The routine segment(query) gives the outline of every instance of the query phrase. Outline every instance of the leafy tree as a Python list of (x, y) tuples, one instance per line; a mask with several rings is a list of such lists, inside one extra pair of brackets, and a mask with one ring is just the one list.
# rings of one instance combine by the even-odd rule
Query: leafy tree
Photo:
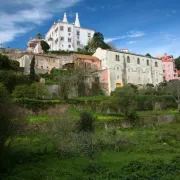
[(21, 131), (25, 121), (24, 121), (21, 110), (17, 107), (11, 102), (9, 94), (5, 87), (0, 83), (0, 175), (2, 178), (1, 173), (4, 173), (10, 169), (11, 161), (11, 160), (8, 156), (10, 145), (13, 140)]
[(95, 119), (92, 114), (86, 111), (82, 112), (80, 115), (80, 119), (77, 123), (76, 130), (79, 132), (93, 132), (94, 130), (94, 125)]
[(45, 41), (43, 40), (42, 39), (40, 43), (41, 43), (42, 50), (45, 52), (47, 52), (50, 48), (49, 44)]
[(165, 88), (167, 93), (171, 95), (172, 95), (172, 96), (177, 104), (178, 106), (178, 110), (180, 113), (180, 81), (178, 80), (171, 80), (173, 81), (169, 81), (167, 84), (166, 88)]
[(137, 106), (136, 99), (135, 101), (136, 95), (136, 94), (133, 88), (128, 85), (126, 85), (121, 88), (116, 88), (114, 92), (113, 93), (113, 103), (116, 103), (120, 111), (124, 116), (126, 120), (131, 120), (134, 126), (134, 123), (137, 118), (136, 110)]
[(19, 85), (17, 86), (16, 86), (12, 94), (12, 97), (15, 98), (29, 98), (30, 96), (31, 91), (30, 93), (30, 87), (27, 85)]
[(175, 65), (178, 70), (180, 70), (180, 55), (179, 57), (175, 59)]
[(83, 47), (85, 48), (85, 52), (86, 51), (94, 53), (98, 47), (102, 48), (103, 49), (111, 49), (111, 47), (107, 44), (104, 42), (104, 38), (103, 34), (99, 32), (95, 32), (93, 38), (89, 41), (87, 46)]
[(36, 38), (41, 39), (42, 39), (42, 34), (40, 33), (39, 32), (36, 36)]
[(19, 62), (14, 60), (10, 60), (8, 56), (4, 55), (1, 55), (0, 53), (0, 70), (16, 70), (17, 71), (19, 67)]
[(35, 81), (35, 57), (34, 55), (31, 61), (30, 68), (30, 79), (33, 81)]
[(144, 56), (151, 57), (153, 57), (148, 53)]
[(49, 95), (49, 91), (46, 87), (45, 84), (41, 83), (35, 83), (31, 84), (31, 85), (29, 89), (29, 98), (36, 99), (41, 99), (48, 96)]

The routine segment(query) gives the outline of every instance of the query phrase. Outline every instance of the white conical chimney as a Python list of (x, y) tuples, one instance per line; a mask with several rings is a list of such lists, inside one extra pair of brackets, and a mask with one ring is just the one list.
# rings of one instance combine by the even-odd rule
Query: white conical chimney
[(80, 23), (78, 15), (78, 13), (76, 13), (76, 17), (75, 24), (76, 27), (80, 27)]
[(61, 22), (65, 22), (68, 23), (67, 16), (65, 12), (64, 14), (63, 21)]

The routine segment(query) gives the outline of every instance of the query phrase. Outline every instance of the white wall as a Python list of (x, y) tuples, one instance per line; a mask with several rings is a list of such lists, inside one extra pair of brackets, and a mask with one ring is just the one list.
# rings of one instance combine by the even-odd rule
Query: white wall
[[(98, 57), (101, 61), (102, 67), (102, 69), (109, 69), (110, 73), (109, 84), (110, 82), (110, 91), (113, 91), (116, 87), (116, 83), (121, 83), (123, 86), (123, 76), (124, 66), (126, 66), (126, 77), (127, 83), (130, 83), (138, 85), (139, 84), (143, 85), (148, 83), (156, 85), (163, 81), (163, 70), (162, 61), (158, 59), (146, 57), (141, 55), (133, 54), (125, 52), (114, 51), (104, 50), (100, 48), (98, 48), (95, 53), (94, 56)], [(119, 61), (116, 61), (116, 55), (119, 56)], [(159, 67), (155, 67), (155, 62), (157, 62)], [(140, 64), (136, 63), (138, 58), (139, 58)], [(129, 56), (130, 61), (128, 64), (127, 60)], [(148, 66), (147, 61), (149, 61), (149, 65)], [(124, 62), (125, 59), (125, 64)]]
[[(55, 23), (50, 29), (46, 35), (45, 40), (49, 43), (50, 47), (50, 50), (63, 50), (76, 51), (77, 49), (78, 48), (87, 45), (87, 44), (89, 40), (88, 33), (91, 33), (91, 38), (92, 38), (95, 32), (94, 30), (91, 30), (79, 27), (74, 26), (73, 24), (62, 22), (58, 21), (56, 25)], [(79, 30), (80, 34), (78, 39), (77, 35), (77, 31)], [(64, 27), (63, 31), (59, 29), (62, 25)], [(51, 37), (53, 40), (54, 41), (49, 41), (47, 40)], [(68, 32), (68, 28), (71, 28), (71, 32)], [(71, 38), (71, 42), (68, 42), (68, 38)], [(80, 41), (80, 45), (77, 45), (77, 41)], [(61, 37), (64, 37), (64, 40), (61, 40)]]

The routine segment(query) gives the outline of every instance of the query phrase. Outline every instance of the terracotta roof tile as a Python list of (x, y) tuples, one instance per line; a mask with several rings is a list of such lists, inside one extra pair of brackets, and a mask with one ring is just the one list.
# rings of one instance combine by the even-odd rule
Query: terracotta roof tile
[(80, 59), (92, 60), (96, 61), (100, 61), (97, 57), (88, 55), (80, 54), (74, 54), (74, 56)]

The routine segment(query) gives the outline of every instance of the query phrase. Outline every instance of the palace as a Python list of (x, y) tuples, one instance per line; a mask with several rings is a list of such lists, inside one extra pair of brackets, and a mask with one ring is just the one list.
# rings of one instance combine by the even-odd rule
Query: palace
[(62, 50), (77, 51), (78, 48), (81, 48), (87, 45), (88, 41), (92, 38), (95, 32), (94, 30), (83, 28), (80, 25), (80, 23), (78, 13), (76, 13), (76, 16), (75, 23), (69, 23), (67, 17), (66, 13), (64, 13), (64, 17), (62, 21), (59, 20), (59, 21), (52, 26), (45, 36), (46, 43), (47, 42), (50, 46), (50, 51), (52, 50), (56, 51), (57, 50)]
[(98, 48), (94, 54), (93, 56), (95, 56), (101, 60), (101, 68), (103, 69), (107, 69), (108, 71), (108, 76), (109, 92), (114, 91), (116, 87), (120, 87), (124, 85), (129, 83), (137, 85), (141, 85), (152, 84), (155, 86), (160, 83), (163, 82), (163, 65), (161, 59), (146, 56), (138, 54), (130, 53), (127, 51), (122, 51), (106, 50), (99, 48)]

